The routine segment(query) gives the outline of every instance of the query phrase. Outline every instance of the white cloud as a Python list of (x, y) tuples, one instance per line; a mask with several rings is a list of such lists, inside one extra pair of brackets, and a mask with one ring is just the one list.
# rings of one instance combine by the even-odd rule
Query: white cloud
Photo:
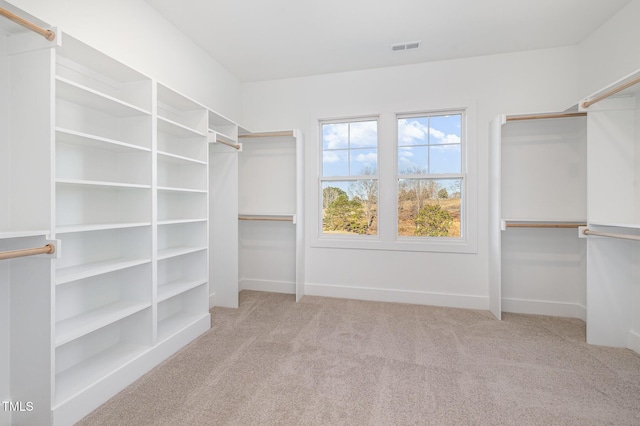
[(428, 131), (427, 126), (418, 121), (412, 120), (399, 120), (399, 128), (398, 130), (400, 142), (401, 145), (406, 145), (413, 144), (417, 141), (426, 141), (426, 135)]
[(366, 164), (372, 165), (376, 165), (377, 163), (377, 155), (375, 152), (371, 152), (364, 154), (366, 153), (359, 154), (355, 156), (355, 161)]
[(366, 122), (358, 122), (350, 123), (350, 140), (352, 148), (363, 147), (373, 147), (377, 146), (377, 121), (368, 121)]
[(340, 155), (338, 152), (332, 151), (327, 151), (323, 152), (323, 163), (336, 163), (342, 161), (344, 161), (344, 155)]

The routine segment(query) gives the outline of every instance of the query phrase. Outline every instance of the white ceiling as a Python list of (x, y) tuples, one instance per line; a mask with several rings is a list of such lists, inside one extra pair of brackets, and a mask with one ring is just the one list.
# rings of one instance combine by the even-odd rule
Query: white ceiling
[[(380, 67), (572, 45), (579, 43), (632, 0), (330, 0), (145, 0), (243, 82), (266, 80)], [(393, 53), (390, 45), (411, 41), (422, 41), (419, 49)]]

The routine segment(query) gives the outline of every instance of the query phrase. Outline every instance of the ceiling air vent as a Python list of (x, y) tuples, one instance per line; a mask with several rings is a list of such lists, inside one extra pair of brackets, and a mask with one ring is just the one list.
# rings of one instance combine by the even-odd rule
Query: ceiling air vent
[(420, 41), (412, 41), (414, 42), (409, 42), (397, 44), (395, 44), (391, 46), (391, 50), (394, 52), (410, 50), (419, 48), (420, 46)]

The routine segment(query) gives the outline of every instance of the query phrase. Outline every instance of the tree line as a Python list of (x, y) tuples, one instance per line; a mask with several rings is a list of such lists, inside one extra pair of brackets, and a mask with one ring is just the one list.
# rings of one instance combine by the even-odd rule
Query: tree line
[[(424, 179), (401, 179), (399, 183), (398, 198), (398, 220), (403, 229), (410, 226), (412, 234), (407, 234), (400, 230), (400, 235), (407, 235), (437, 237), (449, 236), (455, 221), (459, 222), (460, 190), (454, 186), (452, 194), (436, 180)], [(378, 203), (378, 189), (376, 180), (359, 180), (351, 183), (349, 189), (350, 197), (345, 190), (331, 186), (323, 188), (323, 232), (346, 233), (365, 235), (375, 235), (377, 231)]]

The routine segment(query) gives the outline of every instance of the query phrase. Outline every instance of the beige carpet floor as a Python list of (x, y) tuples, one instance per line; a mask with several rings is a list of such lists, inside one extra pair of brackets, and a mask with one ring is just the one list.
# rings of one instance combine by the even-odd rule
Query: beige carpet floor
[(242, 291), (239, 309), (213, 308), (212, 329), (83, 419), (79, 425), (490, 425), (640, 425), (640, 356), (629, 350), (593, 346), (585, 344), (585, 324), (580, 320), (539, 316), (507, 314), (502, 322), (494, 320), (488, 312), (480, 311), (304, 296), (298, 304), (291, 295)]

